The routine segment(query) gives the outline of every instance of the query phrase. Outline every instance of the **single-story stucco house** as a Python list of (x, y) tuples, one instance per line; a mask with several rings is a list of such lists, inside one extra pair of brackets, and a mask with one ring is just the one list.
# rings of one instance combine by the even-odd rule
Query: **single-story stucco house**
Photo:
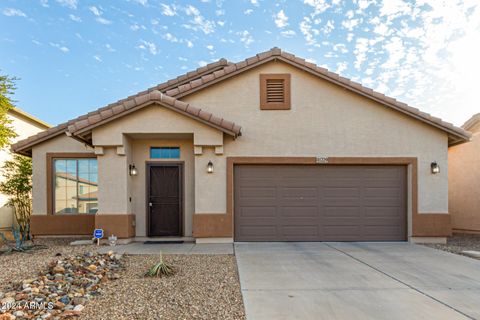
[(448, 176), (449, 184), (449, 211), (452, 217), (452, 228), (454, 232), (465, 233), (480, 233), (480, 197), (476, 194), (480, 189), (480, 114), (474, 114), (461, 128), (472, 133), (471, 141), (464, 144), (454, 146), (449, 149), (449, 172)]
[[(12, 108), (7, 113), (7, 118), (10, 122), (9, 125), (17, 135), (15, 138), (11, 139), (12, 143), (25, 139), (32, 135), (36, 134), (51, 127), (49, 124), (41, 120), (19, 108)], [(8, 197), (4, 194), (0, 193), (0, 232), (6, 230), (10, 230), (15, 222), (13, 208), (8, 205)], [(12, 159), (12, 154), (8, 147), (0, 149), (0, 168), (4, 166), (5, 162)], [(4, 180), (2, 170), (0, 169), (0, 181)]]
[(33, 205), (32, 232), (36, 235), (90, 235), (95, 226), (121, 238), (138, 240), (148, 237), (194, 237), (198, 242), (235, 241), (378, 241), (441, 240), (452, 233), (448, 208), (448, 147), (468, 141), (470, 135), (466, 131), (281, 50), (274, 48), (237, 63), (231, 63), (223, 59), (67, 122), (18, 143), (13, 147), (16, 152), (33, 157)]

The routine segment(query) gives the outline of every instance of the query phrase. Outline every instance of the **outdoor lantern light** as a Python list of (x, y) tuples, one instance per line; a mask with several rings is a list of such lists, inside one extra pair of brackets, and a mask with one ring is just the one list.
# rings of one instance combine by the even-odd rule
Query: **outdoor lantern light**
[(136, 176), (138, 173), (138, 171), (134, 164), (130, 165), (129, 166), (129, 172), (130, 176)]
[(436, 163), (435, 161), (431, 163), (431, 172), (432, 174), (436, 174), (440, 172), (440, 168), (438, 164), (437, 165), (437, 161)]
[(213, 173), (214, 167), (212, 162), (210, 160), (207, 165), (207, 173)]

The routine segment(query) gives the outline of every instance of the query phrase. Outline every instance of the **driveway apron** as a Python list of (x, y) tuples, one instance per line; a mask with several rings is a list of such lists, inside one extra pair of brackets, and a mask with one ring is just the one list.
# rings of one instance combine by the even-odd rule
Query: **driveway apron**
[(465, 319), (480, 319), (480, 261), (409, 243), (324, 243), (296, 242), (278, 243), (235, 243), (235, 249), (242, 292), (248, 320), (271, 319)]

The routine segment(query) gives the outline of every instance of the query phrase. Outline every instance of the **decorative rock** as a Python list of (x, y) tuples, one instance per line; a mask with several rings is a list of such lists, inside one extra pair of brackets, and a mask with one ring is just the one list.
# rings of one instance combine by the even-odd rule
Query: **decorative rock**
[(83, 305), (79, 304), (75, 306), (73, 310), (76, 311), (81, 312), (85, 307)]
[(108, 278), (114, 280), (121, 278), (120, 277), (120, 275), (118, 273), (114, 273)]
[(58, 266), (58, 265), (56, 266), (51, 270), (55, 273), (64, 273), (65, 271), (65, 270), (62, 266)]
[(87, 300), (86, 298), (80, 297), (75, 297), (73, 300), (73, 304), (76, 305), (82, 305), (86, 304)]
[(88, 266), (87, 269), (93, 272), (95, 272), (97, 270), (97, 266), (92, 264)]
[[(89, 252), (85, 254), (69, 257), (63, 257), (57, 261), (50, 262), (48, 270), (40, 272), (38, 278), (27, 279), (14, 285), (15, 290), (6, 293), (0, 292), (0, 304), (12, 304), (16, 302), (20, 304), (31, 303), (44, 303), (53, 304), (53, 309), (49, 310), (28, 309), (18, 310), (8, 315), (8, 319), (34, 319), (39, 320), (52, 318), (57, 319), (79, 316), (90, 299), (102, 293), (101, 284), (108, 281), (120, 278), (119, 272), (123, 267), (122, 261), (123, 255), (119, 255), (112, 252), (108, 255)], [(0, 313), (0, 320), (4, 320), (7, 313)]]
[(8, 304), (12, 304), (15, 303), (15, 298), (11, 297), (7, 297), (0, 300), (0, 305), (4, 306), (4, 305)]
[(26, 300), (28, 298), (28, 294), (24, 293), (20, 293), (16, 295), (14, 299), (18, 301), (21, 300)]
[(70, 300), (68, 296), (64, 296), (62, 297), (57, 301), (63, 302), (61, 303), (65, 304), (67, 304), (71, 301)]
[(22, 317), (24, 316), (24, 312), (20, 310), (16, 311), (12, 314), (16, 317)]

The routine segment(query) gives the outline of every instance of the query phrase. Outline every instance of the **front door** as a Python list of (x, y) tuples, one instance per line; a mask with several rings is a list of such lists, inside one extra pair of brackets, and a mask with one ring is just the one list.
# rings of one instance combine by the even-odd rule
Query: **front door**
[(182, 212), (183, 207), (182, 202), (182, 168), (182, 164), (147, 164), (148, 179), (147, 183), (148, 191), (147, 201), (148, 217), (148, 236), (181, 236)]

